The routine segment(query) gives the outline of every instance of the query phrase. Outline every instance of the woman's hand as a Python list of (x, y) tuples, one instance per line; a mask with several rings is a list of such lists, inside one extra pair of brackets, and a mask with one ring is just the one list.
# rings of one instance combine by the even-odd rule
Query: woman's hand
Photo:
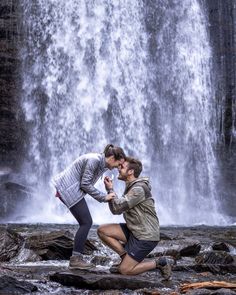
[(104, 182), (106, 190), (108, 190), (108, 191), (113, 189), (113, 183), (111, 179), (107, 176), (104, 178)]
[(107, 202), (115, 198), (116, 194), (113, 192), (111, 193), (109, 193), (105, 198), (105, 199)]

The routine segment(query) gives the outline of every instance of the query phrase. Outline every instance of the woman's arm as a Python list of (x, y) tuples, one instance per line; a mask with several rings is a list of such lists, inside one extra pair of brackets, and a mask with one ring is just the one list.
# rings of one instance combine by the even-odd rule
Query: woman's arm
[(94, 159), (89, 159), (85, 167), (80, 183), (80, 188), (85, 192), (91, 196), (95, 199), (100, 202), (105, 202), (106, 200), (106, 195), (108, 195), (104, 193), (95, 188), (93, 184), (92, 184), (96, 175), (96, 171), (98, 167), (100, 162), (98, 160)]

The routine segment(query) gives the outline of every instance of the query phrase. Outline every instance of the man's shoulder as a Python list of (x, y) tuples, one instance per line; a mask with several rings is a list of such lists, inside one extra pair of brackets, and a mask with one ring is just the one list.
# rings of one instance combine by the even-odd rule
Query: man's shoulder
[(134, 186), (131, 188), (130, 189), (125, 196), (125, 197), (129, 204), (130, 203), (133, 207), (133, 203), (139, 203), (141, 201), (145, 200), (145, 193), (144, 189), (140, 186)]
[(133, 188), (132, 186), (128, 192), (129, 193), (136, 194), (134, 195), (143, 194), (145, 193), (145, 191), (142, 185), (134, 185)]
[(142, 191), (151, 190), (151, 185), (150, 187), (149, 179), (146, 177), (139, 177), (141, 178), (137, 178), (130, 186), (130, 190), (136, 190), (142, 192)]
[(137, 197), (142, 198), (148, 199), (152, 197), (151, 191), (151, 187), (149, 183), (148, 178), (139, 178), (141, 179), (137, 179), (137, 181), (135, 181), (128, 191), (127, 195), (134, 196), (137, 198)]

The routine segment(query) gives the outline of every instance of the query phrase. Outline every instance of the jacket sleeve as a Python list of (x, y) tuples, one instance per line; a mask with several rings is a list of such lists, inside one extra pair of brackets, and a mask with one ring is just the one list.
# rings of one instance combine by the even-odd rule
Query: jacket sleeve
[(129, 210), (145, 200), (145, 193), (142, 187), (133, 187), (128, 193), (128, 194), (122, 196), (122, 198), (120, 198), (116, 197), (110, 201), (109, 202), (109, 206), (110, 210), (114, 215), (118, 215), (124, 213), (124, 212)]
[(85, 167), (85, 169), (81, 179), (80, 186), (81, 189), (88, 194), (98, 201), (101, 202), (105, 202), (105, 200), (106, 194), (102, 192), (95, 188), (93, 184), (95, 175), (96, 173), (96, 169), (98, 168), (99, 162), (91, 159), (89, 159)]

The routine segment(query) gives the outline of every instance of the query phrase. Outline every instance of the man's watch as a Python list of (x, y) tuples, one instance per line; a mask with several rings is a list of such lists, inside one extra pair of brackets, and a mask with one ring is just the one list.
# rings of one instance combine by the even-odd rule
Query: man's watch
[(107, 192), (108, 194), (114, 192), (113, 188), (109, 188), (111, 189), (107, 189)]

